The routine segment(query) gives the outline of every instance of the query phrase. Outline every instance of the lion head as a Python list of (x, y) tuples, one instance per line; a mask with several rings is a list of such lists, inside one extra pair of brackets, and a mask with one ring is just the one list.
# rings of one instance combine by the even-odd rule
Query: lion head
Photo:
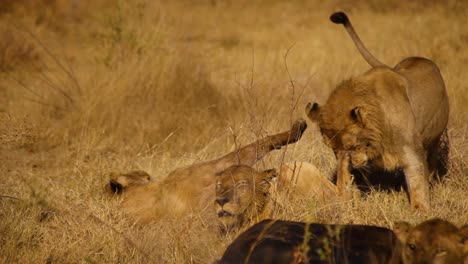
[(325, 105), (321, 106), (317, 103), (312, 104), (308, 103), (305, 110), (307, 115), (311, 121), (317, 124), (323, 137), (325, 144), (331, 148), (336, 154), (342, 150), (349, 153), (351, 163), (354, 168), (358, 168), (366, 166), (369, 161), (378, 157), (380, 152), (380, 144), (382, 137), (381, 128), (382, 130), (381, 110), (377, 103), (372, 99), (375, 95), (372, 90), (366, 89), (368, 85), (363, 81), (351, 79), (342, 83), (333, 91)]
[(126, 189), (130, 188), (134, 186), (144, 185), (150, 182), (151, 177), (146, 171), (136, 170), (125, 173), (111, 172), (109, 176), (109, 183), (106, 187), (110, 193), (116, 193), (120, 194)]
[(418, 225), (413, 226), (406, 222), (399, 222), (395, 223), (394, 231), (403, 245), (402, 252), (403, 264), (424, 263), (436, 263), (440, 264), (447, 263), (463, 263), (464, 254), (466, 258), (468, 243), (468, 228), (458, 228), (450, 222), (440, 219), (430, 219)]
[(278, 174), (274, 169), (258, 172), (254, 169), (248, 166), (240, 165), (235, 165), (217, 174), (216, 185), (216, 191), (215, 208), (222, 230), (228, 230), (234, 227), (239, 226), (264, 210), (269, 198), (270, 192), (269, 192), (271, 180)]

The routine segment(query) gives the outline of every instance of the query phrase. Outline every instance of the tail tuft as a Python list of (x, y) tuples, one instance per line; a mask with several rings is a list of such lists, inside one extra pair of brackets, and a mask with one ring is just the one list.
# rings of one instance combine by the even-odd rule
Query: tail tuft
[(109, 183), (109, 186), (111, 193), (121, 194), (124, 188), (120, 183), (115, 180), (111, 179)]
[(387, 66), (378, 60), (369, 52), (360, 39), (352, 26), (350, 21), (346, 14), (343, 12), (335, 12), (330, 16), (330, 20), (334, 23), (339, 24), (343, 24), (346, 30), (349, 34), (352, 39), (358, 50), (366, 61), (367, 61), (367, 63), (373, 67), (383, 66)]
[(341, 24), (345, 25), (349, 23), (349, 20), (347, 16), (344, 12), (335, 12), (330, 16), (330, 20), (334, 23), (337, 24)]

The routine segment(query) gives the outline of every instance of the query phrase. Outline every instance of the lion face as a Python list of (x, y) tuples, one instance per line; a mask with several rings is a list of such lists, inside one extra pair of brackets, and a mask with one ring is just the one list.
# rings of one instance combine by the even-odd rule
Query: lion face
[(468, 235), (454, 225), (447, 221), (439, 219), (431, 219), (416, 226), (412, 226), (406, 222), (401, 222), (395, 223), (394, 231), (403, 245), (402, 252), (403, 264), (424, 263), (435, 263), (439, 264), (448, 263), (463, 263), (464, 255), (464, 248), (468, 243)]
[[(324, 138), (325, 144), (334, 150), (335, 154), (340, 151), (344, 151), (349, 153), (351, 163), (354, 168), (364, 167), (367, 163), (369, 159), (368, 151), (371, 143), (358, 139), (360, 134), (353, 133), (354, 128), (348, 129), (346, 128), (341, 131), (336, 131), (326, 130), (329, 132), (321, 132)], [(334, 133), (334, 136), (331, 137), (329, 136)]]
[(375, 109), (370, 105), (355, 99), (348, 88), (348, 86), (356, 85), (349, 81), (340, 85), (334, 92), (324, 106), (320, 106), (316, 103), (313, 104), (309, 103), (306, 107), (306, 113), (310, 120), (318, 125), (321, 133), (324, 139), (324, 143), (336, 153), (344, 151), (349, 154), (352, 167), (359, 168), (366, 166), (370, 160), (376, 159), (379, 155), (377, 149), (379, 141), (373, 123), (375, 123), (373, 116), (370, 112), (375, 112)]
[(251, 217), (261, 212), (268, 200), (269, 196), (269, 189), (271, 180), (276, 176), (276, 170), (270, 170), (262, 172), (258, 172), (249, 166), (237, 165), (227, 169), (217, 175), (216, 188), (215, 209), (222, 229), (227, 230), (240, 225)]

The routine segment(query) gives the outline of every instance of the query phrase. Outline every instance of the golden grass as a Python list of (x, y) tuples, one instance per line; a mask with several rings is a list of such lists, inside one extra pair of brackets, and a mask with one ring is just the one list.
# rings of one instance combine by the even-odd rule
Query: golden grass
[[(0, 263), (208, 263), (218, 257), (235, 235), (219, 238), (212, 226), (196, 218), (167, 220), (151, 226), (134, 226), (129, 218), (119, 211), (119, 200), (106, 197), (102, 188), (110, 171), (145, 170), (156, 177), (161, 177), (175, 168), (216, 157), (234, 149), (234, 138), (244, 144), (256, 138), (285, 129), (293, 118), (303, 116), (303, 109), (307, 101), (323, 101), (339, 81), (369, 69), (342, 28), (330, 23), (327, 18), (333, 11), (344, 10), (348, 12), (361, 38), (378, 58), (392, 66), (405, 57), (415, 55), (431, 58), (439, 65), (446, 82), (451, 104), (450, 128), (451, 142), (451, 164), (449, 178), (433, 187), (432, 211), (425, 213), (411, 211), (405, 193), (374, 191), (359, 200), (347, 203), (319, 204), (308, 198), (288, 201), (285, 212), (279, 213), (277, 218), (328, 223), (360, 223), (391, 227), (396, 220), (418, 222), (431, 217), (442, 217), (460, 225), (468, 220), (468, 143), (467, 138), (468, 86), (464, 79), (468, 66), (468, 29), (464, 20), (468, 6), (462, 1), (437, 2), (417, 1), (410, 2), (354, 1), (350, 3), (338, 1), (200, 1), (197, 5), (185, 0), (168, 4), (163, 1), (74, 1), (51, 1), (9, 1), (0, 10), (0, 33), (3, 40), (0, 46), (0, 240)], [(328, 175), (335, 169), (334, 155), (323, 145), (315, 126), (310, 126), (300, 143), (288, 147), (287, 160), (311, 161)], [(282, 153), (273, 153), (259, 167), (278, 167)]]

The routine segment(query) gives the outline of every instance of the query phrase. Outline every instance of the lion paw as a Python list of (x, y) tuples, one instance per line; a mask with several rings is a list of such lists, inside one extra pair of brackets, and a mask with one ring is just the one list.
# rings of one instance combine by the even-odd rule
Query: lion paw
[(295, 139), (299, 139), (303, 136), (302, 135), (307, 128), (307, 124), (305, 120), (301, 118), (301, 119), (296, 120), (293, 124), (291, 130), (291, 137)]

